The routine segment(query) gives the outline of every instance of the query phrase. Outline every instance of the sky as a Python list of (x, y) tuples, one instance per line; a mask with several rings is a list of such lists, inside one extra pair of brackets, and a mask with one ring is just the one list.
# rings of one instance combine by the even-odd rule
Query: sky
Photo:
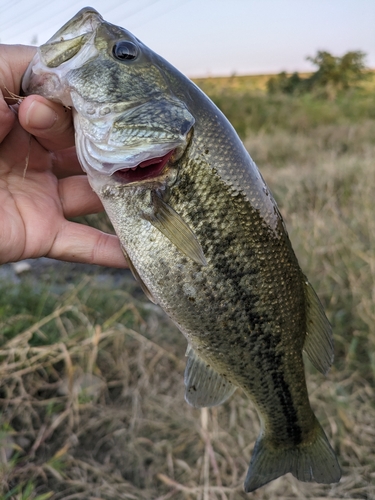
[[(263, 74), (299, 71), (313, 71), (314, 67), (305, 57), (315, 55), (318, 50), (326, 50), (339, 57), (351, 50), (361, 50), (367, 54), (366, 65), (375, 69), (375, 0), (91, 0), (89, 5), (97, 10), (107, 21), (124, 27), (188, 76), (223, 76), (235, 74)], [(66, 0), (62, 1), (40, 0), (3, 0), (3, 5), (0, 9), (0, 42), (10, 44), (18, 43), (39, 45), (46, 41), (81, 8), (87, 6), (87, 0)]]

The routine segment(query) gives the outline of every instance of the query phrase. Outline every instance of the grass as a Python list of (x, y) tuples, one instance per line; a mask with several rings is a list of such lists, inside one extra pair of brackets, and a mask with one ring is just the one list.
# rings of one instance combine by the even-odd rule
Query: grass
[[(348, 125), (358, 123), (365, 119), (373, 120), (375, 116), (375, 72), (370, 72), (360, 87), (338, 95), (335, 100), (328, 100), (318, 95), (308, 93), (297, 97), (284, 94), (269, 95), (264, 90), (264, 85), (260, 84), (264, 77), (254, 77), (255, 84), (251, 85), (252, 77), (244, 77), (213, 79), (202, 79), (196, 81), (228, 118), (244, 141), (251, 134), (267, 133), (282, 130), (293, 134), (297, 132), (307, 135), (313, 130), (324, 125)], [(236, 84), (237, 78), (240, 83)]]
[[(236, 119), (245, 124), (241, 133), (246, 146), (259, 165), (278, 202), (300, 263), (322, 300), (334, 329), (336, 359), (328, 378), (321, 376), (307, 363), (308, 385), (312, 406), (337, 451), (344, 475), (339, 485), (327, 486), (300, 483), (287, 474), (251, 495), (243, 494), (243, 481), (260, 424), (250, 403), (238, 390), (227, 403), (216, 408), (197, 410), (190, 407), (183, 401), (183, 380), (185, 340), (159, 309), (147, 301), (125, 271), (106, 274), (101, 270), (63, 266), (58, 270), (23, 276), (18, 284), (2, 283), (0, 297), (1, 324), (0, 335), (0, 478), (4, 499), (73, 500), (83, 499), (208, 500), (267, 499), (375, 499), (375, 294), (374, 139), (375, 122), (373, 96), (363, 90), (330, 102), (313, 95), (301, 99), (277, 96), (271, 99), (259, 90), (218, 89), (212, 92), (215, 100), (222, 91), (222, 100)], [(234, 116), (242, 91), (247, 95), (244, 106), (254, 111)], [(94, 223), (100, 226), (108, 224), (102, 217)]]

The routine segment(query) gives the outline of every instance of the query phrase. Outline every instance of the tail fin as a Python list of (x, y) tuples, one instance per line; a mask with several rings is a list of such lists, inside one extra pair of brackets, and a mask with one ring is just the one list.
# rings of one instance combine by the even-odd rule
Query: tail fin
[(314, 442), (302, 443), (296, 447), (287, 449), (283, 448), (276, 449), (267, 445), (264, 435), (259, 436), (254, 448), (247, 475), (245, 481), (245, 492), (251, 492), (273, 480), (289, 472), (291, 472), (298, 480), (306, 482), (313, 482), (329, 484), (340, 481), (341, 475), (341, 470), (336, 457), (335, 453), (330, 445), (324, 432), (316, 419), (316, 436)]

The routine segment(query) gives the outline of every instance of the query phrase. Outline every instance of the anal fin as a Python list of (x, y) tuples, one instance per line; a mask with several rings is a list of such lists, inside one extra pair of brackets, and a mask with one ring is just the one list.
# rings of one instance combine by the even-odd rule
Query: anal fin
[(191, 346), (188, 346), (187, 353), (188, 358), (184, 376), (185, 388), (185, 400), (191, 405), (198, 408), (215, 406), (221, 404), (233, 394), (236, 389), (236, 387), (224, 377), (218, 373), (197, 356)]
[(332, 328), (326, 316), (319, 299), (310, 283), (306, 279), (305, 284), (305, 291), (307, 308), (306, 309), (306, 337), (304, 345), (304, 350), (312, 363), (321, 373), (326, 374), (329, 370), (332, 364), (334, 355)]
[(143, 281), (135, 267), (132, 262), (128, 254), (123, 246), (121, 246), (123, 253), (131, 271), (134, 277), (149, 300), (155, 304), (157, 304), (157, 303), (153, 296), (146, 285)]

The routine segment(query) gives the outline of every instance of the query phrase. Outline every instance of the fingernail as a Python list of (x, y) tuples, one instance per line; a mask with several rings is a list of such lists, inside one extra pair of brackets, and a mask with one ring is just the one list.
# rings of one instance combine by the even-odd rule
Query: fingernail
[(56, 121), (58, 117), (57, 113), (51, 108), (45, 104), (38, 101), (34, 101), (30, 106), (27, 112), (26, 117), (26, 123), (30, 128), (43, 129), (47, 129), (51, 128)]

